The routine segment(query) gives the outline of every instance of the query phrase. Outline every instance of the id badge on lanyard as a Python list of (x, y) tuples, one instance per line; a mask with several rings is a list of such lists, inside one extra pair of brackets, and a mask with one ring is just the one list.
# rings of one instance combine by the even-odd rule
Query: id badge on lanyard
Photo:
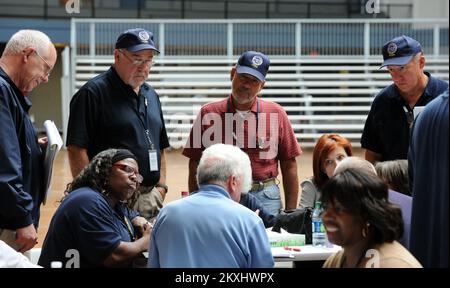
[(157, 151), (153, 149), (150, 149), (148, 150), (149, 158), (150, 171), (158, 171)]
[(154, 149), (154, 146), (150, 138), (149, 132), (150, 131), (146, 130), (146, 135), (149, 142), (149, 148), (148, 152), (149, 160), (149, 167), (151, 172), (158, 171), (159, 171), (158, 166), (157, 154), (157, 150)]

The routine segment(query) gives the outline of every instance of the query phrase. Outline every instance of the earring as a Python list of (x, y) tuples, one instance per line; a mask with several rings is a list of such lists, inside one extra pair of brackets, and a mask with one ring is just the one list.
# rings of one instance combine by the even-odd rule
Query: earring
[(365, 226), (362, 230), (362, 236), (365, 238), (367, 238), (367, 236), (369, 232), (370, 223), (368, 222), (366, 222)]

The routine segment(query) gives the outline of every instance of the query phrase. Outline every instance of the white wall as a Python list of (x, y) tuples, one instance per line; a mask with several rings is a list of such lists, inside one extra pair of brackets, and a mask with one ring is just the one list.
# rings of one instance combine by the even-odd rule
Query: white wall
[(449, 0), (426, 0), (428, 1), (420, 0), (414, 0), (413, 14), (413, 18), (449, 18)]
[[(413, 4), (411, 15), (405, 15), (405, 8), (397, 8), (392, 7), (390, 13), (391, 18), (410, 18), (410, 17), (414, 19), (419, 18), (429, 18), (433, 19), (438, 18), (449, 18), (449, 0), (380, 0), (380, 4)], [(385, 10), (382, 5), (382, 10)]]

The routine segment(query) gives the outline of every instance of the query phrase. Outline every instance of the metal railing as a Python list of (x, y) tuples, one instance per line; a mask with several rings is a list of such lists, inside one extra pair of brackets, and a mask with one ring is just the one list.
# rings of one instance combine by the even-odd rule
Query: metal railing
[(423, 44), (429, 65), (433, 63), (436, 74), (448, 79), (448, 19), (436, 20), (382, 20), (378, 19), (316, 20), (197, 20), (73, 19), (71, 23), (71, 86), (72, 95), (84, 82), (107, 69), (113, 60), (112, 54), (117, 36), (124, 30), (134, 27), (142, 27), (153, 32), (161, 55), (157, 57), (157, 65), (153, 68), (149, 79), (160, 95), (165, 111), (165, 120), (173, 147), (183, 144), (195, 113), (186, 116), (184, 109), (191, 109), (195, 103), (201, 104), (229, 93), (228, 72), (241, 51), (250, 49), (262, 51), (270, 56), (272, 63), (265, 96), (275, 98), (286, 110), (297, 137), (303, 146), (314, 145), (316, 138), (322, 133), (337, 131), (352, 140), (353, 145), (358, 145), (364, 120), (374, 94), (390, 81), (387, 73), (377, 69), (381, 59), (380, 51), (383, 44), (394, 36), (407, 34), (417, 39)]
[(404, 34), (417, 39), (422, 45), (426, 54), (435, 56), (448, 55), (449, 40), (448, 35), (449, 19), (314, 19), (293, 20), (289, 19), (223, 20), (167, 20), (161, 19), (155, 20), (133, 19), (79, 19), (73, 18), (71, 24), (71, 46), (76, 56), (94, 56), (111, 55), (118, 35), (126, 29), (134, 27), (141, 27), (153, 32), (162, 57), (175, 56), (190, 56), (194, 57), (223, 56), (231, 58), (245, 50), (258, 50), (270, 55), (284, 57), (322, 56), (369, 57), (375, 55), (379, 55), (382, 45), (393, 37)]

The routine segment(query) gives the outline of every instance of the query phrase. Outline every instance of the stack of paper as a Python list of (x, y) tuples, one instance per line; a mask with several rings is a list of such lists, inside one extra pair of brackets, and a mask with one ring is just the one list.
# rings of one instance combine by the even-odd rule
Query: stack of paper
[(62, 139), (56, 126), (53, 121), (49, 120), (44, 121), (44, 126), (48, 140), (48, 142), (44, 160), (44, 179), (45, 195), (43, 201), (44, 206), (51, 190), (51, 184), (52, 172), (53, 164), (57, 154), (60, 150), (63, 144)]
[(269, 240), (271, 247), (275, 247), (296, 246), (301, 246), (305, 245), (305, 235), (303, 234), (293, 234), (289, 233), (283, 229), (281, 229), (281, 233), (275, 232), (270, 230), (270, 229), (271, 228), (267, 229), (266, 230)]

